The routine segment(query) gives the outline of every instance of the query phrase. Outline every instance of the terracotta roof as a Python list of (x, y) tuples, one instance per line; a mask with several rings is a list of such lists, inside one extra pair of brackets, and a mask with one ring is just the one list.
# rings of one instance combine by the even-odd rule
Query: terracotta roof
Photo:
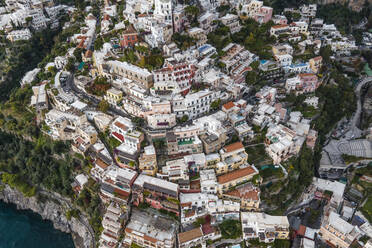
[(185, 216), (187, 218), (195, 215), (195, 211), (190, 211), (186, 213)]
[(123, 190), (119, 189), (115, 187), (114, 189), (114, 193), (118, 194), (119, 197), (124, 199), (128, 199), (130, 193)]
[(242, 142), (235, 142), (235, 143), (228, 145), (223, 148), (227, 153), (230, 152), (243, 148), (244, 148), (244, 144), (243, 146)]
[(317, 76), (315, 74), (311, 73), (303, 73), (298, 75), (300, 76), (298, 77), (303, 78), (312, 78), (316, 77), (317, 79)]
[(215, 233), (216, 231), (215, 227), (211, 226), (211, 224), (210, 223), (206, 223), (202, 225), (202, 230), (204, 235), (209, 235), (207, 234)]
[(147, 235), (144, 235), (144, 239), (153, 243), (156, 243), (158, 240), (155, 238), (151, 237)]
[(258, 201), (259, 199), (259, 191), (258, 189), (244, 190), (244, 188), (240, 189), (236, 189), (232, 191), (225, 193), (228, 195), (232, 196), (246, 200), (250, 199), (251, 200)]
[(92, 57), (92, 53), (94, 53), (90, 50), (87, 50), (85, 54), (85, 57), (88, 58)]
[(278, 25), (272, 26), (272, 28), (277, 29), (287, 27), (289, 26), (286, 24), (280, 24), (282, 25)]
[(322, 56), (316, 56), (318, 57), (314, 57), (313, 60), (315, 61), (322, 60)]
[(202, 237), (203, 235), (201, 228), (199, 227), (200, 228), (196, 228), (189, 231), (183, 232), (178, 234), (178, 237), (179, 241), (181, 244), (186, 242), (191, 241), (198, 238)]
[(217, 180), (219, 184), (223, 184), (229, 182), (252, 174), (256, 174), (256, 171), (251, 167), (253, 166), (249, 166), (247, 167), (233, 171), (223, 175), (218, 176)]
[(236, 105), (234, 103), (230, 101), (230, 102), (227, 103), (223, 105), (223, 108), (226, 110), (228, 110), (234, 107)]
[(127, 126), (126, 126), (123, 124), (117, 121), (113, 124), (120, 128), (124, 130), (125, 131), (128, 129)]
[(79, 44), (78, 47), (79, 48), (84, 48), (85, 39), (82, 39)]
[(116, 132), (112, 132), (113, 137), (114, 136), (123, 142), (124, 142), (124, 136)]
[(97, 160), (96, 158), (95, 164), (102, 168), (102, 169), (106, 169), (109, 165), (104, 162), (104, 161), (98, 158)]
[(182, 208), (183, 207), (189, 207), (193, 204), (190, 202), (185, 202), (187, 203), (182, 203), (180, 204)]
[(306, 231), (306, 226), (302, 225), (301, 224), (297, 233), (299, 235), (304, 236)]
[(134, 25), (129, 25), (127, 29), (122, 33), (125, 34), (137, 34), (137, 32), (133, 26)]

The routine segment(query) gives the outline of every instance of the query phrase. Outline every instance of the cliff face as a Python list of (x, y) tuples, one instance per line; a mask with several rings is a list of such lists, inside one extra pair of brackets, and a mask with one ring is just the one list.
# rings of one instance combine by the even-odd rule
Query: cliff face
[(18, 209), (25, 210), (31, 210), (36, 213), (40, 214), (43, 219), (52, 221), (54, 228), (59, 230), (63, 232), (72, 233), (72, 235), (76, 248), (88, 248), (93, 247), (94, 243), (94, 237), (91, 233), (87, 224), (84, 224), (82, 221), (72, 217), (70, 221), (66, 217), (64, 207), (68, 205), (68, 202), (63, 198), (57, 195), (50, 194), (44, 193), (46, 198), (39, 199), (36, 197), (24, 197), (22, 193), (12, 188), (5, 184), (5, 188), (0, 192), (0, 200), (1, 200), (7, 203), (12, 203), (16, 205)]

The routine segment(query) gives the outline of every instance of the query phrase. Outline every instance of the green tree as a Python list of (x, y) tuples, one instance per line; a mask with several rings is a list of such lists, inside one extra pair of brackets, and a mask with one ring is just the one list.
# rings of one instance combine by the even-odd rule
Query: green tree
[(65, 69), (70, 72), (74, 72), (75, 70), (75, 59), (71, 57), (69, 57), (68, 60), (67, 65), (66, 63)]
[(220, 108), (221, 101), (222, 100), (218, 99), (214, 101), (213, 101), (210, 106), (210, 107), (212, 110), (216, 110)]
[(181, 117), (180, 122), (183, 123), (187, 122), (189, 118), (188, 115), (185, 115)]
[(190, 23), (191, 23), (195, 22), (200, 11), (198, 7), (194, 5), (188, 5), (185, 9), (185, 13)]
[(138, 117), (134, 117), (132, 120), (135, 125), (139, 127), (143, 127), (143, 126), (145, 122), (143, 118)]
[(94, 50), (98, 50), (97, 51), (102, 49), (103, 47), (104, 41), (101, 36), (98, 36), (95, 41), (94, 44)]
[(75, 48), (74, 52), (73, 53), (74, 57), (75, 57), (77, 62), (81, 62), (82, 61), (82, 57), (83, 49), (81, 48)]
[(98, 110), (103, 111), (101, 112), (107, 113), (107, 112), (109, 108), (109, 103), (105, 100), (101, 100), (98, 105)]
[(253, 71), (248, 71), (245, 78), (245, 81), (247, 85), (253, 85), (257, 83), (257, 81), (258, 77), (257, 72)]
[(330, 63), (330, 58), (332, 55), (332, 51), (330, 45), (326, 45), (328, 46), (322, 46), (320, 49), (320, 56), (322, 56), (322, 57), (324, 61), (324, 62), (329, 63)]

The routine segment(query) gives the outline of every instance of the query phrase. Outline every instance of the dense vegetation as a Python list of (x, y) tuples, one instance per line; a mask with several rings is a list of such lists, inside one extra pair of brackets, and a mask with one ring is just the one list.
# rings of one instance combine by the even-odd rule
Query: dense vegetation
[(11, 182), (16, 186), (22, 187), (21, 183), (26, 183), (31, 186), (38, 187), (44, 187), (47, 189), (66, 195), (72, 195), (71, 184), (72, 180), (71, 175), (71, 169), (73, 166), (73, 159), (68, 155), (69, 147), (61, 141), (53, 142), (44, 137), (41, 137), (35, 142), (26, 141), (18, 136), (0, 131), (0, 170), (9, 174), (17, 175), (13, 178), (9, 175), (5, 178), (7, 182)]
[(368, 3), (362, 11), (358, 13), (350, 9), (347, 5), (347, 3), (344, 5), (334, 3), (332, 4), (322, 5), (318, 5), (317, 16), (318, 17), (323, 19), (325, 23), (331, 24), (335, 24), (342, 34), (343, 33), (347, 34), (352, 31), (351, 26), (360, 23), (364, 18), (368, 18), (371, 10), (368, 7)]
[(239, 238), (242, 234), (241, 225), (239, 220), (236, 220), (230, 219), (224, 221), (220, 224), (219, 225), (220, 231), (221, 229), (221, 234), (223, 239), (234, 239)]
[(44, 30), (33, 35), (33, 36), (29, 41), (25, 42), (16, 42), (9, 46), (8, 62), (6, 60), (7, 67), (5, 71), (2, 72), (5, 73), (4, 83), (3, 81), (0, 88), (0, 100), (3, 101), (7, 100), (10, 92), (18, 86), (20, 81), (26, 72), (35, 68), (40, 61), (49, 53), (55, 42), (53, 38), (60, 30)]
[(229, 28), (221, 23), (222, 22), (217, 22), (217, 26), (216, 30), (208, 34), (208, 42), (215, 47), (219, 51), (219, 55), (223, 57), (223, 53), (221, 50), (229, 44), (233, 42), (237, 43), (243, 46), (248, 50), (256, 54), (263, 59), (268, 59), (272, 57), (271, 52), (271, 47), (268, 45), (275, 42), (275, 37), (271, 37), (269, 34), (269, 30), (273, 24), (271, 21), (265, 24), (261, 25), (252, 19), (248, 18), (242, 22), (242, 27), (240, 31), (233, 34), (231, 34)]
[(356, 98), (354, 94), (353, 87), (350, 81), (341, 74), (336, 71), (331, 73), (331, 78), (334, 79), (335, 84), (330, 83), (324, 84), (318, 89), (316, 93), (322, 102), (324, 102), (323, 107), (320, 111), (320, 116), (316, 119), (314, 124), (316, 130), (318, 130), (320, 139), (320, 143), (323, 143), (325, 139), (325, 135), (331, 131), (334, 126), (341, 118), (345, 116), (349, 118), (355, 110), (356, 106)]

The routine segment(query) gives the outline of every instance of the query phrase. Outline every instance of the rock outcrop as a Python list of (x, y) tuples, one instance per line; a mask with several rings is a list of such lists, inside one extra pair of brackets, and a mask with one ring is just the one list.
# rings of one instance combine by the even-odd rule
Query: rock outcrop
[(68, 200), (58, 195), (45, 192), (41, 193), (41, 197), (26, 197), (20, 192), (7, 185), (3, 185), (5, 186), (0, 192), (0, 200), (1, 200), (7, 203), (12, 203), (16, 205), (18, 209), (25, 210), (31, 210), (36, 213), (41, 215), (43, 219), (52, 221), (54, 228), (67, 233), (72, 233), (73, 240), (76, 248), (89, 248), (94, 246), (94, 237), (89, 229), (89, 227), (85, 220), (77, 219), (73, 217), (69, 220), (66, 217), (65, 211), (70, 208), (67, 206), (69, 205)]

